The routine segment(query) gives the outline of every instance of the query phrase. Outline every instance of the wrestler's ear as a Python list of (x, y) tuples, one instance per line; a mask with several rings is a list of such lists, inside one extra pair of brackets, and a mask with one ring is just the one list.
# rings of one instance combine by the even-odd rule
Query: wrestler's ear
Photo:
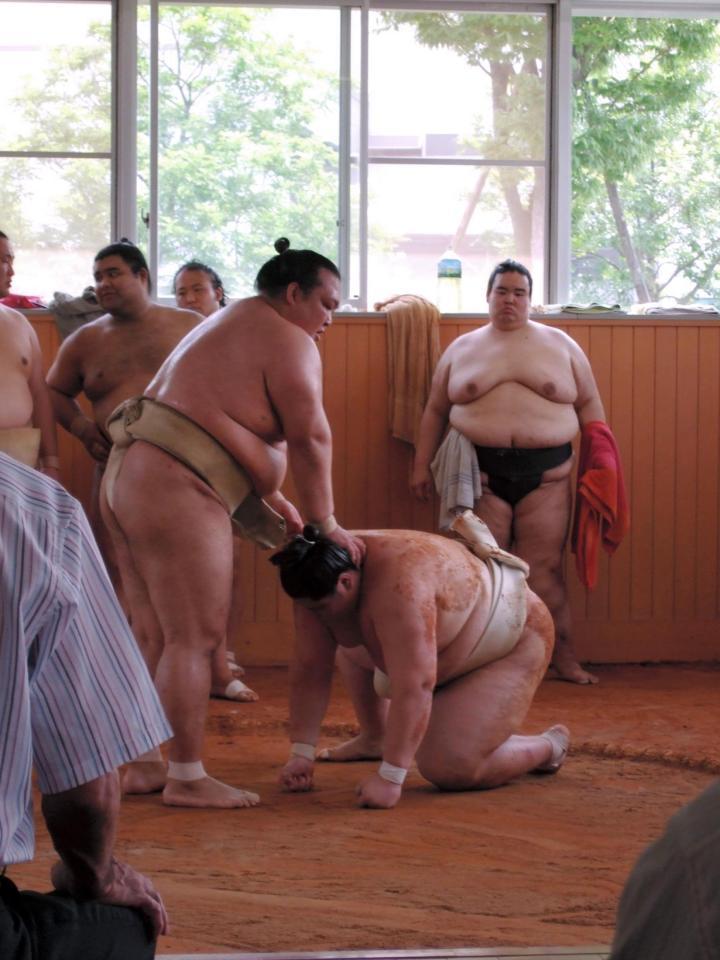
[(301, 287), (298, 282), (292, 282), (286, 287), (285, 296), (286, 302), (290, 305), (294, 305), (300, 302), (303, 298)]

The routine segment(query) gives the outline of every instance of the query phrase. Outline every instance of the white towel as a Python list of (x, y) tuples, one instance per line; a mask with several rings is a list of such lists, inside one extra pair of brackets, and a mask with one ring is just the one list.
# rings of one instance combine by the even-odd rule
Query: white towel
[(448, 529), (454, 518), (455, 511), (467, 509), (472, 510), (475, 502), (482, 494), (482, 482), (475, 447), (466, 437), (451, 426), (445, 439), (438, 449), (430, 467), (441, 502), (440, 506), (439, 529), (443, 531)]

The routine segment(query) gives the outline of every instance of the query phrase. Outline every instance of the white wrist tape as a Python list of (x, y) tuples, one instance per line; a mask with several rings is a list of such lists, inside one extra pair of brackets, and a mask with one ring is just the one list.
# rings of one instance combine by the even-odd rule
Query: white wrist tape
[(378, 772), (379, 776), (389, 782), (399, 785), (403, 784), (407, 774), (407, 769), (399, 767), (383, 761), (380, 765)]
[(315, 756), (315, 746), (311, 744), (300, 742), (291, 742), (290, 756), (298, 756), (314, 762)]
[(190, 781), (202, 779), (207, 776), (202, 761), (198, 761), (186, 763), (173, 762), (171, 759), (168, 764), (168, 777), (172, 779), (183, 781)]

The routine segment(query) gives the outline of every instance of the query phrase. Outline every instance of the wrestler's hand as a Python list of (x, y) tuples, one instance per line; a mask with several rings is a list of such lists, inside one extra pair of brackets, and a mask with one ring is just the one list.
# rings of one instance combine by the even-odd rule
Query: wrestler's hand
[(314, 762), (306, 758), (294, 755), (287, 762), (280, 773), (279, 782), (283, 789), (290, 792), (305, 792), (313, 789)]
[(303, 529), (303, 521), (298, 511), (292, 503), (288, 500), (278, 491), (268, 496), (264, 497), (266, 503), (282, 516), (285, 521), (287, 534), (288, 538), (301, 534)]
[(402, 785), (389, 782), (375, 773), (367, 780), (358, 785), (356, 791), (358, 798), (358, 806), (377, 809), (389, 809), (395, 806), (399, 800), (402, 792)]
[[(149, 920), (154, 936), (168, 933), (169, 927), (167, 912), (160, 896), (149, 879), (126, 864), (119, 862), (113, 857), (109, 874), (96, 901), (105, 904), (132, 907), (140, 910)], [(51, 868), (51, 882), (58, 892), (77, 896), (73, 875), (64, 862), (59, 861)]]
[(416, 465), (413, 470), (411, 477), (410, 484), (411, 491), (418, 500), (426, 502), (430, 499), (434, 490), (434, 482), (429, 467), (425, 467)]
[(80, 430), (75, 433), (86, 448), (93, 459), (100, 463), (106, 463), (112, 445), (100, 430), (96, 423), (87, 418)]
[(347, 550), (353, 563), (359, 568), (363, 563), (367, 549), (364, 541), (357, 537), (353, 536), (343, 528), (339, 526), (326, 537)]

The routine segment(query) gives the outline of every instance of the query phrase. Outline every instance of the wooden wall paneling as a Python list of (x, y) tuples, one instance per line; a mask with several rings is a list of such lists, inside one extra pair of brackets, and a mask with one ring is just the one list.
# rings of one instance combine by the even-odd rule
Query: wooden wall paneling
[(630, 614), (631, 619), (648, 620), (653, 616), (653, 582), (655, 519), (654, 504), (655, 473), (653, 468), (654, 458), (654, 419), (656, 382), (655, 327), (638, 328), (633, 329), (634, 355), (632, 386), (632, 448), (630, 458), (631, 475), (628, 487), (631, 517), (630, 543), (631, 567)]
[[(608, 358), (612, 372), (607, 415), (619, 448), (626, 488), (628, 495), (632, 484), (633, 411), (634, 354), (633, 330), (619, 327), (611, 328), (611, 353)], [(630, 535), (612, 556), (608, 564), (609, 597), (608, 616), (616, 621), (628, 620), (630, 611), (632, 518)]]
[(347, 502), (346, 497), (347, 451), (347, 345), (349, 324), (336, 322), (326, 333), (321, 343), (323, 368), (323, 393), (325, 410), (330, 421), (333, 437), (333, 488), (335, 511), (341, 525), (345, 524)]
[(676, 483), (674, 518), (675, 526), (674, 576), (675, 584), (675, 618), (690, 619), (695, 615), (696, 528), (698, 508), (697, 492), (698, 432), (698, 349), (699, 331), (697, 327), (687, 329), (680, 327), (677, 336), (677, 391), (675, 411), (677, 426), (675, 473)]
[(372, 324), (369, 328), (369, 348), (367, 416), (368, 427), (367, 492), (368, 513), (363, 522), (364, 527), (381, 529), (389, 527), (391, 522), (390, 469), (388, 406), (387, 387), (388, 377), (386, 325)]
[(654, 540), (653, 563), (653, 617), (658, 620), (671, 620), (674, 612), (674, 559), (675, 537), (674, 513), (676, 490), (676, 451), (677, 347), (676, 328), (661, 326), (656, 326), (655, 410), (653, 419), (654, 451), (652, 467), (653, 479), (653, 518)]
[[(586, 353), (591, 364), (607, 418), (612, 418), (612, 386), (613, 380), (612, 357), (612, 326), (596, 326), (587, 329), (588, 346)], [(609, 559), (602, 547), (599, 551), (599, 573), (597, 586), (587, 594), (587, 619), (605, 620), (609, 617), (610, 594)]]
[(368, 478), (372, 468), (368, 457), (369, 417), (369, 326), (366, 322), (350, 326), (347, 336), (346, 459), (345, 483), (346, 489), (346, 509), (343, 515), (343, 524), (350, 528), (362, 528), (368, 526)]
[(718, 586), (720, 538), (718, 532), (720, 517), (718, 500), (720, 485), (720, 361), (720, 332), (719, 328), (703, 327), (699, 333), (698, 366), (698, 388), (699, 406), (698, 429), (698, 465), (696, 529), (697, 551), (695, 573), (697, 615), (704, 619), (712, 619), (718, 616)]
[[(581, 626), (589, 617), (589, 593), (580, 582), (576, 570), (576, 561), (568, 543), (565, 553), (564, 560), (565, 579), (571, 612), (577, 635), (577, 651), (586, 657), (585, 649), (583, 645), (583, 630)], [(572, 337), (588, 357), (590, 353), (589, 327), (580, 323), (571, 325), (554, 322), (551, 324), (557, 327)], [(577, 479), (577, 458), (579, 451), (579, 438), (576, 438), (573, 444), (576, 460), (573, 470), (571, 485), (574, 499)], [(573, 502), (573, 511), (576, 506)]]

